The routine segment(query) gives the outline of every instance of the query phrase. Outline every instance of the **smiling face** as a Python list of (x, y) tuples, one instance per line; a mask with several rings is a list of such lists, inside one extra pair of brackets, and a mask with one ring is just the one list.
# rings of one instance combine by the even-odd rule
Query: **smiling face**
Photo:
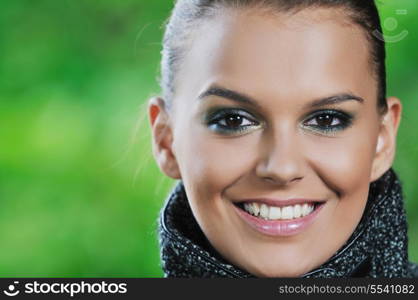
[[(257, 276), (281, 277), (299, 276), (324, 263), (346, 242), (359, 222), (366, 204), (370, 182), (377, 179), (390, 167), (393, 144), (387, 130), (382, 129), (382, 119), (377, 110), (377, 83), (370, 64), (368, 43), (360, 27), (341, 22), (342, 15), (326, 9), (307, 9), (293, 15), (267, 15), (241, 10), (227, 10), (200, 25), (178, 74), (173, 108), (168, 123), (170, 135), (158, 137), (166, 144), (155, 143), (155, 152), (161, 168), (169, 177), (182, 179), (194, 216), (210, 242), (227, 260)], [(152, 124), (163, 109), (154, 105), (150, 110)]]

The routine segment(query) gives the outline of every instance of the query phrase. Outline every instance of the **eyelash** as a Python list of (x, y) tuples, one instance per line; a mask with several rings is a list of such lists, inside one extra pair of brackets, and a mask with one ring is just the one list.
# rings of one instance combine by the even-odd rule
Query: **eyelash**
[[(248, 112), (238, 109), (222, 109), (212, 114), (213, 117), (210, 117), (207, 126), (216, 132), (223, 134), (238, 134), (247, 131), (247, 128), (252, 127), (256, 127), (260, 125), (260, 122), (254, 120)], [(352, 125), (353, 117), (352, 115), (338, 110), (329, 110), (320, 110), (315, 112), (303, 121), (303, 127), (322, 133), (329, 134), (344, 130)], [(239, 116), (243, 120), (248, 120), (250, 124), (237, 126), (239, 127), (232, 130), (230, 126), (220, 124), (221, 121), (225, 121), (227, 117), (231, 117), (231, 116), (235, 117)], [(332, 122), (331, 125), (324, 126), (318, 124), (319, 118), (328, 116)], [(313, 121), (317, 124), (307, 124)], [(338, 119), (338, 124), (333, 124)]]
[[(222, 109), (212, 114), (213, 117), (209, 117), (208, 125), (210, 128), (214, 127), (213, 130), (222, 134), (231, 134), (240, 133), (244, 131), (249, 127), (259, 126), (261, 124), (257, 121), (253, 120), (248, 112), (238, 109)], [(246, 120), (250, 121), (251, 125), (242, 125), (237, 129), (232, 129), (225, 125), (221, 125), (220, 122), (231, 116), (238, 116)]]
[[(351, 126), (353, 121), (353, 115), (344, 112), (339, 110), (333, 110), (329, 109), (327, 110), (320, 110), (315, 112), (308, 117), (304, 123), (303, 127), (309, 127), (316, 131), (323, 132), (327, 134), (331, 134), (336, 132), (341, 131)], [(331, 126), (311, 125), (305, 125), (310, 121), (315, 120), (319, 117), (323, 117), (325, 116), (330, 116), (332, 121)], [(332, 125), (336, 119), (339, 120), (339, 123), (335, 125)]]

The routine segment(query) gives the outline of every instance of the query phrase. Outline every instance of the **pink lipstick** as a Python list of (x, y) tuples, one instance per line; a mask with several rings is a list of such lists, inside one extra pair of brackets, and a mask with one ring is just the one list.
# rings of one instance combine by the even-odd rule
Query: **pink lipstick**
[(260, 233), (271, 236), (290, 236), (298, 234), (309, 227), (317, 218), (319, 213), (325, 204), (325, 201), (321, 200), (322, 201), (307, 199), (275, 200), (270, 199), (253, 199), (234, 203), (233, 207), (241, 219), (251, 227)]

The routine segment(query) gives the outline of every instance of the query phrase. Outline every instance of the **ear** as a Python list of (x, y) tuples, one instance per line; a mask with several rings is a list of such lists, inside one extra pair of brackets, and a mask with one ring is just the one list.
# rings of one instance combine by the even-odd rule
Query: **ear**
[(152, 134), (152, 147), (153, 155), (159, 167), (164, 174), (174, 179), (181, 179), (180, 171), (177, 162), (176, 158), (172, 150), (173, 138), (173, 133), (170, 121), (169, 115), (166, 110), (165, 102), (162, 98), (154, 97), (148, 100), (148, 114), (149, 116)]
[(387, 99), (388, 109), (385, 115), (382, 116), (381, 121), (376, 149), (376, 152), (372, 168), (371, 181), (375, 181), (385, 173), (392, 165), (395, 157), (396, 147), (396, 140), (398, 129), (400, 123), (402, 110), (402, 105), (399, 99), (395, 97), (391, 97)]

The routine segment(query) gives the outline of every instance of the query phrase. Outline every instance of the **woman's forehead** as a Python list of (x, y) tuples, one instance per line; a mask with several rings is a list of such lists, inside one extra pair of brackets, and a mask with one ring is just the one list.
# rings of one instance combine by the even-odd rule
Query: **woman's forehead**
[[(370, 56), (367, 39), (359, 26), (349, 26), (337, 20), (333, 21), (332, 17), (318, 18), (314, 10), (306, 10), (306, 12), (285, 16), (281, 20), (279, 15), (271, 16), (241, 13), (225, 13), (207, 21), (197, 31), (190, 50), (186, 56), (178, 77), (179, 89), (183, 87), (201, 89), (211, 81), (225, 81), (237, 86), (267, 94), (280, 94), (286, 98), (294, 98), (295, 93), (317, 93), (317, 97), (336, 92), (351, 90), (362, 92), (373, 91), (376, 84), (370, 64)], [(309, 11), (314, 15), (310, 21)]]

